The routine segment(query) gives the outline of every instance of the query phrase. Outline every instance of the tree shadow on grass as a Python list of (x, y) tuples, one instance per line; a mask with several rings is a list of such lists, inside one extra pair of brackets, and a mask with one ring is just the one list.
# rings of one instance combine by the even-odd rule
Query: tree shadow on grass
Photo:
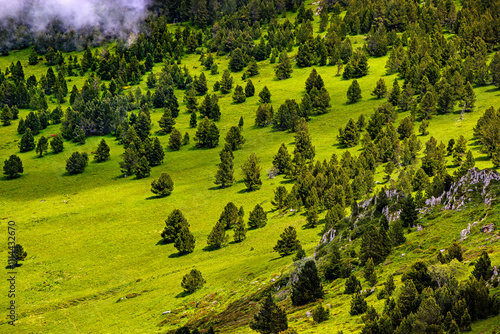
[(157, 246), (161, 246), (171, 244), (171, 243), (165, 241), (165, 239), (162, 239), (158, 241), (155, 245)]
[(15, 269), (20, 267), (24, 265), (22, 263), (18, 263), (14, 265), (10, 264), (5, 267), (6, 270), (15, 270)]
[(146, 198), (146, 200), (150, 200), (161, 199), (167, 197), (168, 197), (168, 195), (166, 196), (160, 196), (152, 195), (154, 196), (150, 196)]
[(282, 256), (278, 256), (278, 257), (273, 258), (268, 261), (271, 262), (278, 260), (282, 258)]
[(184, 255), (187, 255), (184, 253), (176, 252), (171, 254), (167, 257), (170, 258), (178, 258)]
[(180, 293), (175, 296), (175, 298), (183, 298), (190, 295), (191, 293), (187, 291), (184, 291)]

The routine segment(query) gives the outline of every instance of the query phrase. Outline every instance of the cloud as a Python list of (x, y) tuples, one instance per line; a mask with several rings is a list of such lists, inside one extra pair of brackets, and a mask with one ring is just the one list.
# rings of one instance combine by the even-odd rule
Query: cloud
[(98, 27), (107, 33), (111, 33), (115, 34), (125, 30), (135, 31), (138, 23), (145, 16), (148, 4), (148, 0), (44, 0), (0, 0), (0, 22), (13, 17), (16, 21), (26, 25), (33, 31), (42, 31), (56, 18), (61, 22), (65, 28), (73, 28), (76, 30), (86, 27)]

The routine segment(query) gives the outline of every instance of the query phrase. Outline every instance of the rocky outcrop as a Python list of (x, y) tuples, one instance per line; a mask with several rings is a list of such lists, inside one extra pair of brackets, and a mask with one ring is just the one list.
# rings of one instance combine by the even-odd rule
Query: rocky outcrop
[(468, 202), (472, 201), (474, 197), (480, 197), (483, 203), (490, 205), (493, 199), (497, 196), (491, 192), (492, 185), (500, 184), (500, 173), (488, 169), (480, 170), (476, 168), (472, 168), (460, 180), (452, 184), (449, 190), (444, 192), (438, 197), (432, 197), (426, 200), (426, 205), (431, 207), (442, 204), (444, 210), (459, 210), (465, 206)]

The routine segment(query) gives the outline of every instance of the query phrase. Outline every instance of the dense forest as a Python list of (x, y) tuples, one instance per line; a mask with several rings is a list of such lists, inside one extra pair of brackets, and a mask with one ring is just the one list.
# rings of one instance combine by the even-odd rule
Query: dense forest
[[(271, 332), (451, 333), (498, 330), (499, 296), (497, 218), (500, 175), (492, 169), (500, 167), (500, 111), (498, 95), (500, 84), (500, 1), (322, 0), (315, 2), (299, 0), (186, 0), (153, 0), (141, 15), (127, 7), (114, 9), (109, 16), (128, 23), (112, 27), (101, 19), (78, 27), (56, 15), (41, 28), (20, 15), (9, 17), (0, 24), (0, 65), (0, 113), (4, 179), (2, 197), (25, 196), (45, 202), (42, 183), (24, 195), (20, 189), (29, 185), (40, 167), (56, 195), (78, 193), (97, 186), (100, 177), (110, 176), (122, 183), (104, 196), (119, 196), (111, 202), (138, 219), (162, 212), (162, 227), (154, 233), (163, 249), (172, 245), (177, 250), (161, 264), (163, 271), (173, 260), (182, 290), (177, 299), (196, 297), (195, 305), (208, 304), (202, 312), (186, 308), (157, 321), (161, 332), (182, 333), (235, 332), (239, 330)], [(267, 285), (228, 296), (218, 309), (208, 302), (218, 293), (207, 288), (213, 275), (222, 275), (231, 263), (209, 269), (193, 256), (202, 252), (237, 263), (260, 245), (267, 245), (261, 256), (270, 252), (282, 263), (270, 269), (256, 269), (263, 278), (281, 270)], [(29, 270), (30, 239), (8, 251), (20, 271)], [(112, 222), (105, 207), (87, 217)], [(125, 301), (159, 288), (144, 285), (141, 293), (120, 298)], [(62, 219), (56, 209), (42, 219)], [(122, 289), (134, 280), (113, 282)], [(242, 256), (234, 252), (250, 242)], [(21, 219), (32, 215), (23, 211)]]

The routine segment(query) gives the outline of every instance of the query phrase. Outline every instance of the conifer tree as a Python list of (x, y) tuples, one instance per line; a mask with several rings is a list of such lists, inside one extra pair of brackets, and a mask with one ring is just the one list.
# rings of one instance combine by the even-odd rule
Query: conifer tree
[(276, 76), (278, 80), (282, 80), (290, 78), (293, 71), (287, 54), (285, 50), (283, 50), (280, 55), (279, 58), (278, 64), (276, 68)]
[(489, 280), (491, 277), (493, 273), (493, 269), (491, 265), (491, 261), (487, 252), (483, 251), (480, 257), (476, 262), (472, 274), (477, 280), (481, 280), (481, 276), (484, 280)]
[(136, 130), (137, 134), (141, 140), (145, 140), (150, 135), (151, 125), (151, 121), (149, 117), (145, 112), (141, 112), (138, 117), (136, 125), (134, 126)]
[(160, 140), (156, 137), (155, 137), (152, 148), (151, 153), (147, 156), (150, 166), (156, 166), (160, 165), (163, 161), (165, 154), (162, 146)]
[(52, 149), (55, 154), (62, 152), (64, 147), (62, 136), (59, 134), (58, 134), (51, 138), (50, 145)]
[(387, 88), (385, 82), (383, 78), (380, 78), (377, 82), (375, 87), (372, 93), (372, 95), (376, 96), (379, 99), (383, 97), (387, 94)]
[(403, 227), (410, 227), (414, 225), (418, 220), (418, 211), (416, 205), (412, 196), (410, 195), (405, 198), (402, 203), (402, 209), (400, 214), (400, 218)]
[(240, 242), (246, 239), (246, 228), (242, 217), (240, 216), (239, 216), (233, 228), (234, 232), (234, 241), (236, 242)]
[(77, 174), (82, 173), (87, 165), (88, 161), (88, 157), (87, 153), (81, 153), (77, 151), (73, 152), (66, 162), (66, 169), (69, 174)]
[(213, 249), (218, 249), (226, 245), (228, 240), (228, 238), (226, 235), (224, 223), (220, 222), (219, 220), (213, 228), (208, 237), (207, 242), (208, 246), (212, 248)]
[(285, 208), (285, 203), (288, 193), (287, 189), (283, 186), (279, 186), (275, 189), (274, 194), (274, 201), (272, 201), (272, 204), (279, 210)]
[(347, 97), (348, 103), (355, 103), (357, 102), (362, 98), (361, 94), (361, 90), (359, 85), (356, 79), (354, 79), (348, 89), (347, 93)]
[(197, 116), (195, 111), (193, 111), (190, 116), (190, 120), (189, 124), (191, 128), (195, 128), (197, 125)]
[(259, 70), (258, 65), (255, 60), (255, 59), (252, 58), (252, 59), (249, 63), (246, 71), (244, 75), (247, 77), (252, 77), (258, 74), (259, 74)]
[(231, 153), (227, 151), (223, 151), (220, 155), (221, 162), (218, 165), (218, 169), (215, 178), (215, 184), (219, 185), (223, 188), (227, 187), (232, 185), (234, 181), (234, 170), (233, 159)]
[(233, 101), (236, 105), (237, 104), (245, 102), (246, 98), (246, 96), (243, 90), (243, 87), (239, 85), (237, 85), (234, 91), (233, 97)]
[(264, 86), (264, 87), (260, 93), (259, 92), (260, 102), (263, 103), (271, 103), (271, 94), (267, 86)]
[(317, 205), (311, 205), (307, 211), (306, 215), (307, 227), (312, 228), (316, 227), (319, 223), (318, 212)]
[(231, 229), (236, 223), (238, 219), (239, 215), (238, 209), (237, 209), (236, 205), (232, 202), (228, 202), (220, 216), (219, 221), (223, 223), (225, 229)]
[(191, 232), (189, 231), (189, 227), (185, 225), (182, 225), (179, 232), (178, 232), (174, 242), (174, 246), (178, 251), (181, 255), (193, 252), (195, 247), (195, 239)]
[(161, 235), (165, 242), (169, 243), (174, 242), (180, 232), (182, 227), (186, 227), (189, 228), (189, 224), (187, 220), (180, 209), (174, 209), (169, 215), (165, 222), (166, 226), (164, 228)]
[(153, 181), (151, 185), (151, 191), (155, 194), (160, 197), (162, 197), (170, 195), (173, 190), (174, 184), (170, 176), (167, 172), (162, 172), (158, 180), (153, 180)]
[(27, 152), (33, 150), (35, 147), (35, 143), (33, 135), (31, 128), (28, 127), (22, 137), (20, 141), (19, 146), (21, 152)]
[(245, 93), (246, 97), (251, 97), (255, 95), (255, 88), (251, 80), (249, 79), (245, 87)]
[(11, 124), (11, 119), (12, 121), (13, 117), (11, 110), (7, 104), (5, 104), (2, 109), (1, 113), (0, 114), (0, 119), (2, 122), (3, 126), (7, 126)]
[(466, 84), (464, 87), (461, 98), (461, 101), (459, 105), (462, 109), (463, 112), (471, 112), (475, 109), (476, 96), (471, 84), (468, 80)]
[(291, 156), (288, 152), (286, 145), (282, 143), (277, 153), (274, 157), (273, 162), (273, 167), (277, 170), (278, 174), (285, 174), (285, 175), (289, 174), (292, 168), (292, 161)]
[(295, 228), (290, 226), (285, 228), (284, 232), (280, 235), (280, 238), (277, 243), (273, 249), (279, 253), (283, 257), (291, 254), (295, 252), (300, 247), (300, 243), (297, 239), (297, 234)]
[(272, 298), (271, 294), (267, 294), (258, 313), (254, 314), (253, 320), (251, 321), (249, 325), (251, 329), (259, 332), (262, 334), (276, 334), (284, 331), (288, 329), (288, 324), (287, 320), (286, 311), (282, 308), (276, 305)]
[(273, 117), (273, 109), (271, 105), (267, 103), (262, 103), (258, 108), (256, 112), (255, 125), (259, 126), (260, 127), (264, 127), (272, 123)]
[(94, 160), (97, 162), (102, 162), (108, 160), (110, 156), (110, 149), (105, 140), (103, 139), (102, 139), (99, 144), (96, 150), (96, 155), (95, 153)]
[(260, 177), (261, 172), (261, 168), (259, 165), (259, 160), (256, 155), (252, 153), (242, 167), (243, 176), (244, 178), (244, 182), (246, 186), (248, 191), (259, 189), (262, 184)]
[(366, 263), (365, 262), (364, 276), (365, 280), (373, 287), (377, 282), (377, 276), (375, 270), (375, 268), (372, 257), (371, 259), (370, 257)]
[(9, 158), (4, 161), (3, 172), (7, 177), (7, 178), (12, 179), (19, 177), (19, 174), (22, 174), (24, 171), (23, 165), (21, 159), (16, 155), (11, 155)]
[(196, 269), (192, 269), (189, 274), (184, 275), (181, 284), (182, 288), (184, 288), (186, 292), (191, 293), (201, 288), (206, 282), (202, 275), (200, 271)]
[(194, 87), (198, 95), (205, 95), (208, 90), (205, 74), (202, 71), (200, 75), (200, 76), (194, 80)]
[(367, 302), (366, 301), (362, 295), (359, 292), (354, 294), (351, 300), (350, 315), (359, 315), (365, 313), (368, 308)]
[(182, 145), (188, 145), (190, 141), (189, 133), (187, 132), (185, 132), (185, 133), (182, 140)]
[(165, 108), (165, 110), (162, 116), (158, 122), (162, 133), (167, 134), (171, 132), (174, 127), (176, 123), (175, 119), (172, 117), (172, 113), (170, 109), (169, 108)]
[(46, 153), (48, 149), (48, 140), (46, 137), (42, 136), (41, 136), (38, 141), (35, 152), (39, 154), (39, 157), (42, 157), (44, 152), (45, 153)]
[(229, 62), (229, 69), (233, 72), (238, 72), (240, 71), (246, 66), (243, 53), (241, 49), (237, 48), (231, 52), (231, 58)]
[(320, 278), (318, 274), (317, 268), (314, 260), (308, 260), (301, 269), (298, 274), (298, 278), (296, 282), (292, 284), (291, 297), (292, 303), (294, 306), (298, 306), (306, 304), (314, 301), (318, 299), (323, 297), (324, 294)]
[(171, 133), (170, 137), (169, 138), (169, 148), (175, 151), (176, 151), (180, 150), (182, 143), (182, 135), (180, 131), (175, 128), (174, 128)]
[(341, 144), (347, 147), (353, 147), (357, 145), (358, 145), (359, 141), (360, 133), (358, 128), (355, 122), (351, 117), (344, 128), (339, 128), (339, 134), (337, 138)]
[(245, 142), (245, 140), (241, 133), (240, 128), (236, 126), (232, 126), (229, 130), (226, 136), (225, 141), (231, 151), (234, 151), (242, 147), (242, 146)]
[(131, 143), (125, 151), (124, 156), (123, 154), (122, 160), (119, 164), (121, 169), (121, 172), (126, 175), (130, 175), (135, 174), (135, 170), (136, 170), (139, 159), (139, 156), (136, 147), (134, 143)]
[(250, 211), (248, 223), (250, 229), (254, 229), (263, 227), (266, 225), (267, 221), (267, 214), (264, 210), (260, 204), (257, 204), (251, 212)]
[(388, 97), (388, 102), (390, 102), (393, 106), (397, 106), (401, 95), (401, 92), (399, 84), (396, 78), (393, 83), (393, 87)]
[(141, 179), (149, 176), (150, 174), (151, 168), (147, 159), (144, 155), (138, 161), (135, 170), (135, 174), (137, 179)]
[(361, 284), (360, 282), (354, 274), (351, 274), (346, 280), (344, 294), (355, 294), (360, 292), (361, 290)]
[(233, 80), (232, 76), (230, 76), (229, 71), (225, 70), (223, 74), (222, 78), (220, 82), (220, 90), (222, 94), (227, 94), (232, 90)]

